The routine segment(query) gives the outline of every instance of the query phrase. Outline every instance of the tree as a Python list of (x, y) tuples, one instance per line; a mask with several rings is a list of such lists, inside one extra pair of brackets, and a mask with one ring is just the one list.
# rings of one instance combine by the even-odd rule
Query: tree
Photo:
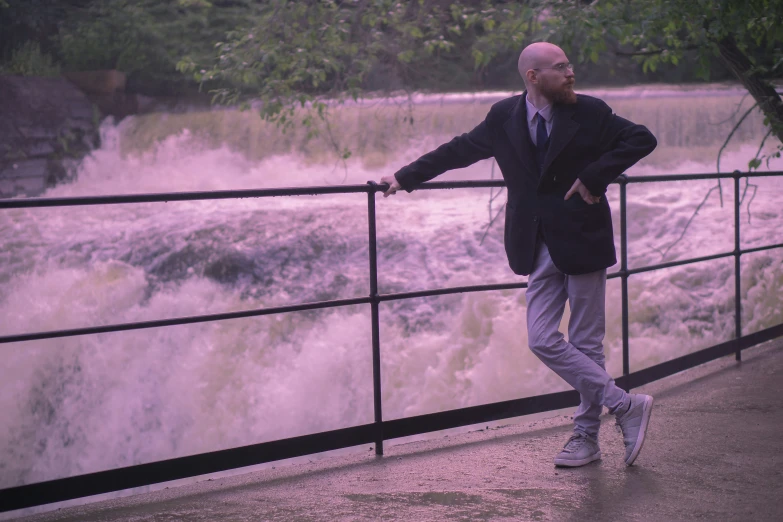
[[(197, 80), (220, 85), (214, 91), (216, 101), (235, 104), (246, 95), (261, 98), (263, 118), (292, 126), (296, 114), (306, 126), (325, 118), (327, 98), (337, 102), (361, 97), (380, 83), (382, 96), (396, 90), (412, 90), (446, 70), (472, 68), (477, 76), (497, 58), (519, 52), (525, 42), (542, 39), (556, 42), (581, 61), (597, 62), (606, 53), (640, 62), (644, 71), (654, 73), (662, 64), (683, 65), (695, 61), (697, 74), (708, 80), (717, 58), (742, 83), (764, 113), (770, 133), (779, 140), (778, 156), (783, 145), (783, 103), (770, 80), (783, 77), (783, 0), (530, 0), (524, 3), (499, 0), (448, 1), (444, 0), (419, 0), (408, 2), (389, 0), (267, 0), (255, 21), (230, 32), (225, 40), (217, 44), (218, 60), (212, 67), (188, 56), (178, 64), (181, 71), (194, 73)], [(756, 156), (749, 167), (759, 167), (762, 157)]]
[[(765, 123), (770, 127), (767, 136), (773, 135), (780, 141), (774, 156), (779, 157), (783, 146), (783, 102), (772, 81), (783, 78), (783, 0), (601, 0), (593, 2), (571, 2), (551, 0), (544, 2), (556, 24), (554, 33), (566, 47), (577, 38), (580, 42), (580, 59), (596, 60), (599, 54), (609, 51), (620, 57), (632, 57), (641, 63), (645, 71), (655, 71), (659, 65), (665, 63), (695, 66), (697, 74), (705, 79), (709, 79), (711, 58), (716, 57), (747, 90), (765, 116)], [(761, 164), (763, 144), (748, 165), (755, 169)]]
[(169, 94), (175, 94), (193, 79), (177, 72), (176, 65), (183, 55), (189, 54), (201, 60), (211, 60), (215, 42), (253, 13), (255, 2), (248, 0), (83, 0), (81, 7), (68, 9), (59, 25), (58, 33), (54, 39), (59, 56), (65, 70), (117, 69), (129, 74), (129, 84), (142, 91)]
[(198, 87), (191, 75), (184, 76), (176, 70), (176, 63), (187, 54), (201, 61), (212, 61), (214, 56), (214, 42), (224, 38), (227, 32), (254, 16), (258, 3), (254, 0), (64, 0), (56, 2), (48, 0), (0, 0), (0, 67), (22, 51), (39, 48), (41, 56), (50, 57), (66, 72), (101, 69), (117, 69), (127, 73), (130, 88), (150, 94), (177, 94), (185, 88)]
[(508, 49), (517, 50), (535, 23), (536, 13), (528, 3), (476, 0), (464, 3), (441, 0), (396, 1), (392, 0), (312, 0), (306, 1), (268, 0), (255, 20), (229, 33), (225, 40), (216, 44), (219, 59), (210, 67), (189, 56), (180, 62), (179, 70), (193, 73), (198, 81), (218, 83), (220, 87), (214, 90), (216, 100), (225, 103), (237, 103), (246, 95), (261, 99), (263, 118), (286, 126), (293, 125), (297, 114), (301, 115), (301, 123), (312, 126), (316, 120), (324, 120), (327, 110), (326, 98), (339, 102), (362, 97), (373, 84), (386, 94), (394, 90), (409, 90), (444, 73), (455, 63), (479, 72), (499, 53)]
[(28, 42), (36, 42), (44, 53), (53, 54), (53, 46), (50, 36), (57, 33), (59, 23), (70, 10), (82, 6), (86, 0), (65, 0), (58, 2), (53, 2), (45, 0), (0, 0), (0, 60), (9, 56), (14, 50), (19, 48)]
[[(783, 102), (773, 82), (783, 77), (783, 0), (603, 0), (578, 3), (552, 0), (546, 2), (556, 23), (555, 32), (566, 45), (577, 38), (581, 41), (580, 58), (595, 60), (599, 54), (610, 51), (619, 56), (632, 57), (641, 63), (645, 71), (655, 71), (658, 66), (665, 63), (695, 66), (697, 74), (708, 80), (711, 73), (710, 61), (713, 56), (736, 77), (756, 102), (738, 121), (718, 153), (717, 168), (719, 173), (721, 154), (738, 127), (752, 110), (757, 108), (763, 112), (768, 130), (755, 155), (748, 163), (749, 170), (759, 167), (764, 158), (780, 157), (783, 150)], [(678, 238), (661, 252), (662, 258), (682, 239), (691, 223), (713, 191), (717, 190), (722, 197), (722, 187), (719, 179), (697, 207)], [(767, 155), (763, 153), (765, 142), (771, 134), (779, 140), (775, 151)], [(742, 200), (750, 192), (751, 202), (757, 188), (747, 178)]]

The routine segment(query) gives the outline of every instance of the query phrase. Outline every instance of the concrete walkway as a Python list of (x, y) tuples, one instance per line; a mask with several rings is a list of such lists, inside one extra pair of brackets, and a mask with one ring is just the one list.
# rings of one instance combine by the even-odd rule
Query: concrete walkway
[(604, 460), (576, 469), (556, 469), (551, 462), (568, 437), (571, 421), (565, 416), (389, 447), (384, 457), (377, 458), (371, 453), (329, 458), (313, 463), (292, 465), (41, 514), (23, 520), (42, 521), (132, 521), (389, 520), (412, 521), (441, 520), (485, 520), (598, 521), (631, 520), (668, 521), (701, 519), (712, 521), (750, 521), (783, 520), (783, 469), (779, 466), (783, 444), (783, 340), (744, 351), (742, 364), (725, 358), (646, 386), (643, 390), (657, 398), (647, 441), (634, 467), (624, 466), (622, 443), (610, 417), (605, 418), (600, 440)]

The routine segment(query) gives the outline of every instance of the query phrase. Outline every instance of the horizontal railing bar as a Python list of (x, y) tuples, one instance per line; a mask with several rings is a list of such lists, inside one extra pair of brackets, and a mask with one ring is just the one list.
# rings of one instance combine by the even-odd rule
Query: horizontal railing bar
[(640, 176), (626, 176), (625, 179), (618, 179), (616, 183), (650, 183), (676, 181), (690, 181), (716, 179), (733, 179), (736, 175), (733, 173), (705, 173), (701, 174), (680, 174)]
[(723, 253), (700, 257), (696, 258), (692, 258), (654, 265), (650, 265), (627, 270), (626, 274), (630, 275), (668, 268), (690, 264), (693, 264), (718, 259), (734, 256), (734, 252), (726, 252), (728, 253)]
[(390, 294), (382, 294), (377, 297), (380, 302), (387, 301), (399, 300), (451, 294), (501, 290), (527, 288), (527, 281), (520, 283), (508, 283), (481, 285), (477, 285), (418, 291)]
[(720, 173), (688, 174), (656, 175), (644, 176), (627, 176), (623, 175), (614, 181), (614, 183), (646, 183), (676, 181), (688, 181), (710, 179), (732, 179), (736, 177), (774, 177), (783, 176), (783, 171), (772, 171), (768, 172), (737, 172), (718, 174)]
[[(620, 176), (612, 182), (616, 184), (627, 183), (644, 183), (678, 181), (690, 181), (714, 179), (732, 179), (736, 177), (772, 177), (783, 176), (783, 171), (773, 171), (771, 172), (758, 172), (748, 173), (744, 172), (734, 173), (707, 173), (660, 175), (642, 176), (628, 176), (624, 174)], [(415, 190), (425, 189), (429, 190), (463, 188), (493, 188), (505, 186), (505, 180), (499, 179), (497, 180), (474, 180), (427, 182), (420, 185)], [(384, 184), (378, 184), (379, 190), (385, 190), (388, 186)]]
[[(370, 297), (343, 300), (327, 301), (245, 311), (176, 318), (164, 320), (119, 324), (44, 332), (37, 332), (4, 336), (0, 336), (0, 344), (104, 333), (217, 321), (310, 310), (371, 303)], [(376, 299), (380, 302), (464, 293), (527, 288), (527, 282), (467, 286), (379, 295)], [(618, 270), (607, 275), (607, 279), (621, 277), (625, 274), (630, 275), (679, 266), (729, 257), (734, 255), (734, 251), (713, 255), (630, 269), (626, 272)], [(741, 250), (741, 254), (751, 253), (783, 247), (783, 243)]]
[(372, 301), (369, 297), (316, 302), (285, 306), (225, 313), (175, 318), (169, 319), (118, 324), (53, 331), (0, 336), (0, 344), (18, 342), (104, 333), (152, 328), (245, 318), (276, 314), (355, 305), (368, 304)]
[(757, 171), (753, 172), (740, 172), (738, 175), (739, 178), (746, 177), (752, 178), (759, 177), (774, 177), (783, 176), (783, 171), (770, 171), (762, 172)]
[(729, 355), (767, 341), (783, 336), (783, 323), (760, 331), (707, 348), (632, 373), (625, 377), (617, 378), (618, 387), (625, 383), (626, 378), (630, 388), (636, 388), (700, 365), (718, 358)]
[(783, 248), (783, 243), (778, 243), (778, 244), (756, 247), (740, 250), (740, 254), (745, 254), (757, 252), (779, 248)]
[(0, 490), (0, 512), (4, 512), (73, 499), (187, 478), (317, 453), (370, 443), (374, 441), (376, 426), (372, 424), (358, 426), (206, 453), (120, 468), (8, 488)]
[[(141, 329), (235, 319), (325, 308), (367, 304), (372, 301), (369, 297), (344, 300), (328, 301), (246, 311), (177, 318), (165, 320), (118, 324), (56, 331), (27, 333), (0, 337), (0, 344), (65, 337)], [(527, 282), (467, 286), (380, 295), (376, 298), (380, 302), (464, 293), (527, 288)], [(708, 261), (733, 256), (733, 252), (712, 255), (631, 269), (624, 274), (631, 275), (662, 269)], [(777, 248), (783, 248), (783, 244), (765, 246), (742, 250), (741, 254), (757, 252)], [(618, 270), (607, 275), (607, 279), (622, 277), (624, 273)]]
[[(637, 176), (628, 176), (624, 174), (615, 179), (612, 183), (642, 183), (676, 181), (690, 181), (710, 179), (732, 179), (736, 177), (770, 177), (783, 176), (783, 171), (772, 171), (770, 172), (757, 172), (749, 173), (745, 172), (733, 173), (706, 173), (684, 174)], [(415, 190), (430, 189), (428, 190), (460, 188), (492, 188), (505, 186), (505, 181), (501, 179), (495, 180), (472, 180), (429, 182), (419, 185)], [(384, 190), (389, 186), (384, 184), (378, 184), (379, 190)]]
[(407, 436), (505, 419), (571, 407), (579, 405), (580, 400), (579, 393), (573, 390), (542, 395), (434, 413), (392, 420), (384, 421), (384, 436), (389, 439), (398, 438)]
[[(698, 263), (718, 259), (734, 256), (735, 252), (728, 252), (695, 258), (691, 258), (659, 264), (629, 269), (626, 273), (630, 275), (657, 270), (679, 266)], [(777, 244), (769, 245), (739, 250), (740, 255), (779, 248), (783, 248), (783, 242)], [(623, 274), (620, 270), (608, 275), (608, 278), (619, 277)]]
[[(387, 421), (384, 422), (384, 437), (390, 439), (510, 418), (555, 410), (578, 405), (580, 399), (577, 391), (573, 390), (476, 406)], [(738, 349), (742, 350), (783, 335), (783, 324), (762, 331), (681, 357), (631, 374), (627, 377), (620, 377), (616, 380), (620, 386), (623, 380), (629, 379), (633, 389), (654, 381), (733, 353)]]
[(252, 198), (271, 197), (333, 194), (366, 193), (370, 191), (376, 191), (381, 189), (366, 185), (353, 185), (298, 187), (263, 189), (257, 189), (160, 193), (95, 196), (40, 198), (0, 199), (0, 209), (9, 208), (21, 208), (117, 204), (207, 200)]
[[(469, 188), (490, 188), (505, 187), (505, 181), (501, 179), (497, 179), (495, 180), (474, 180), (452, 181), (427, 182), (417, 186), (415, 190), (433, 190), (446, 189)], [(387, 185), (378, 185), (381, 187), (385, 187)]]
[[(389, 185), (368, 183), (360, 185), (293, 187), (258, 189), (137, 194), (92, 196), (41, 198), (0, 198), (0, 209), (75, 206), (183, 201), (254, 198), (289, 196), (338, 194), (377, 192), (385, 191)], [(783, 172), (747, 172), (718, 174), (714, 173), (698, 174), (682, 174), (630, 177), (623, 175), (617, 178), (613, 183), (640, 183), (713, 179), (728, 179), (736, 177), (768, 177), (783, 176)], [(494, 188), (506, 186), (504, 180), (465, 180), (462, 181), (428, 182), (419, 186), (416, 190), (428, 190), (466, 188)]]

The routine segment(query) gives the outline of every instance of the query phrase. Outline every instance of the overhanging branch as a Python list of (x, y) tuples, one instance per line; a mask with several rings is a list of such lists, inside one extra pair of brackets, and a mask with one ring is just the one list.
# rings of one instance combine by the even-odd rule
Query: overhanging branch
[[(615, 51), (615, 55), (620, 56), (630, 57), (637, 56), (649, 56), (660, 55), (665, 53), (672, 52), (670, 49), (658, 49), (660, 50), (624, 52), (626, 51)], [(700, 47), (696, 45), (689, 45), (677, 50), (678, 51), (686, 51), (695, 50)]]

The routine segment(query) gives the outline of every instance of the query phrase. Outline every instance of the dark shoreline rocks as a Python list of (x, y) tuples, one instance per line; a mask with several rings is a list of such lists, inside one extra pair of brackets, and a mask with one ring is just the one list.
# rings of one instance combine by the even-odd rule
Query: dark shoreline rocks
[(73, 165), (99, 145), (99, 125), (102, 114), (84, 93), (65, 78), (5, 76), (0, 76), (0, 161), (0, 197), (5, 198), (22, 195), (37, 196), (50, 187), (67, 180), (73, 175)]

